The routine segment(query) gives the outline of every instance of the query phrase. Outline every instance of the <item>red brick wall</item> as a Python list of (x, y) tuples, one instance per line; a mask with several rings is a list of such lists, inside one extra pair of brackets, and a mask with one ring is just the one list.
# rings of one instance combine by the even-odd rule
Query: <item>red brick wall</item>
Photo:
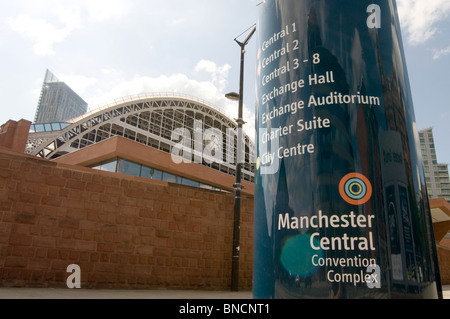
[(445, 285), (450, 285), (450, 248), (442, 246), (438, 246), (437, 250), (438, 252), (438, 256), (440, 271), (442, 284)]
[(23, 119), (18, 122), (11, 120), (4, 124), (0, 128), (0, 146), (22, 153), (24, 152), (28, 139), (31, 123), (30, 121), (24, 120)]
[[(66, 287), (67, 267), (72, 263), (81, 267), (81, 288), (115, 288), (226, 289), (230, 288), (232, 249), (233, 215), (234, 195), (114, 174), (67, 166), (0, 149), (0, 286), (35, 287)], [(241, 205), (241, 238), (240, 289), (250, 289), (252, 282), (253, 198), (244, 198)]]
[(445, 238), (443, 239), (439, 242), (439, 244), (440, 246), (448, 248), (450, 251), (450, 238)]

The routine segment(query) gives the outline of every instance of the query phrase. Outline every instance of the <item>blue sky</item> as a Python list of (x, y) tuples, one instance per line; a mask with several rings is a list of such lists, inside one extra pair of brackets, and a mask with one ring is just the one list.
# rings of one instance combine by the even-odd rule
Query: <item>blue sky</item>
[[(75, 1), (59, 0), (17, 0), (2, 3), (0, 13), (0, 55), (2, 63), (2, 75), (0, 82), (3, 103), (0, 115), (0, 125), (10, 119), (18, 120), (22, 118), (33, 120), (46, 68), (70, 86), (94, 108), (120, 97), (142, 93), (157, 92), (178, 92), (201, 98), (222, 109), (231, 117), (237, 117), (237, 104), (226, 99), (224, 93), (238, 90), (240, 47), (232, 40), (256, 22), (258, 0), (186, 0), (79, 0)], [(433, 126), (438, 159), (442, 163), (450, 163), (450, 151), (448, 139), (450, 135), (450, 26), (450, 0), (397, 0), (402, 27), (403, 41), (414, 102), (418, 130)], [(254, 38), (247, 47), (244, 103), (246, 127), (250, 134), (254, 129), (254, 102), (256, 43)]]

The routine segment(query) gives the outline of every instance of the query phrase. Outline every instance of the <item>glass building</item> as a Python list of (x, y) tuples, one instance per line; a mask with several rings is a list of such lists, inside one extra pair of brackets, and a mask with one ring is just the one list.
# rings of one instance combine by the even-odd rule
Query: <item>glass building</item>
[(63, 122), (81, 115), (87, 112), (88, 104), (66, 84), (58, 79), (53, 73), (47, 70), (44, 80), (38, 104), (34, 121), (36, 123)]
[[(139, 162), (129, 158), (123, 158), (123, 154), (109, 157), (99, 156), (99, 160), (94, 159), (86, 166), (103, 170), (204, 188), (217, 189), (217, 182), (214, 187), (214, 178), (228, 178), (235, 175), (237, 158), (242, 164), (242, 180), (250, 183), (254, 183), (254, 145), (248, 135), (244, 133), (242, 152), (238, 158), (237, 153), (237, 123), (212, 105), (196, 98), (175, 94), (154, 94), (122, 98), (65, 123), (57, 122), (45, 124), (32, 124), (25, 153), (52, 160), (57, 160), (87, 149), (91, 149), (102, 142), (107, 142), (117, 137), (136, 142), (158, 152), (149, 154)], [(185, 171), (181, 170), (182, 165), (177, 164), (174, 170), (171, 157), (175, 152), (179, 158), (191, 165), (212, 169), (211, 173), (204, 173), (201, 179), (195, 176), (193, 166), (186, 167)], [(168, 159), (164, 165), (151, 166), (159, 155)], [(127, 150), (129, 156), (139, 153), (137, 144), (134, 149)], [(218, 173), (226, 175), (214, 175)]]
[(431, 198), (443, 198), (450, 202), (450, 181), (449, 177), (448, 164), (438, 164), (432, 128), (428, 128), (419, 132), (421, 148), (423, 158), (426, 182), (429, 196)]

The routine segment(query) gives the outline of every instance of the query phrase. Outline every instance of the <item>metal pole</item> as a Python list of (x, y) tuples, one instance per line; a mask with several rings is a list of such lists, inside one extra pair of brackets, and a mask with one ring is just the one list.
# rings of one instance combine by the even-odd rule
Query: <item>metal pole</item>
[(236, 171), (234, 189), (235, 196), (234, 207), (234, 218), (233, 241), (232, 269), (231, 286), (232, 291), (239, 291), (239, 263), (240, 241), (240, 212), (241, 194), (243, 187), (241, 183), (241, 177), (242, 163), (246, 157), (242, 158), (243, 136), (242, 129), (244, 123), (243, 118), (243, 102), (244, 80), (244, 69), (245, 47), (256, 30), (256, 26), (242, 43), (234, 39), (241, 47), (240, 79), (239, 98), (239, 107), (237, 123), (238, 125), (237, 130), (237, 142), (236, 165)]

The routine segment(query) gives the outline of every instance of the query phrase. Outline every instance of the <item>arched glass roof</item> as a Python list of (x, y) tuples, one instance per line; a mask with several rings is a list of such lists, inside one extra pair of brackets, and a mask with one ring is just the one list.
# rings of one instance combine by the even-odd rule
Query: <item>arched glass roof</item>
[[(200, 129), (203, 134), (210, 129), (222, 135), (218, 140), (222, 145), (216, 145), (216, 147), (222, 147), (221, 160), (217, 161), (202, 157), (202, 164), (231, 175), (235, 175), (237, 138), (235, 134), (230, 135), (230, 128), (234, 133), (237, 128), (237, 124), (215, 107), (201, 100), (183, 95), (173, 94), (151, 94), (122, 98), (85, 114), (62, 125), (60, 130), (30, 130), (26, 153), (49, 159), (53, 159), (97, 143), (115, 136), (121, 136), (167, 153), (171, 153), (174, 146), (178, 144), (180, 140), (172, 141), (172, 133), (177, 129), (187, 129), (191, 136), (192, 151), (203, 150), (211, 145), (211, 137), (206, 134), (199, 135), (202, 145), (198, 145), (199, 139), (195, 131)], [(254, 145), (248, 136), (244, 133), (245, 145), (245, 160), (242, 171), (244, 180), (253, 181), (253, 167)], [(230, 155), (230, 149), (234, 154)]]

